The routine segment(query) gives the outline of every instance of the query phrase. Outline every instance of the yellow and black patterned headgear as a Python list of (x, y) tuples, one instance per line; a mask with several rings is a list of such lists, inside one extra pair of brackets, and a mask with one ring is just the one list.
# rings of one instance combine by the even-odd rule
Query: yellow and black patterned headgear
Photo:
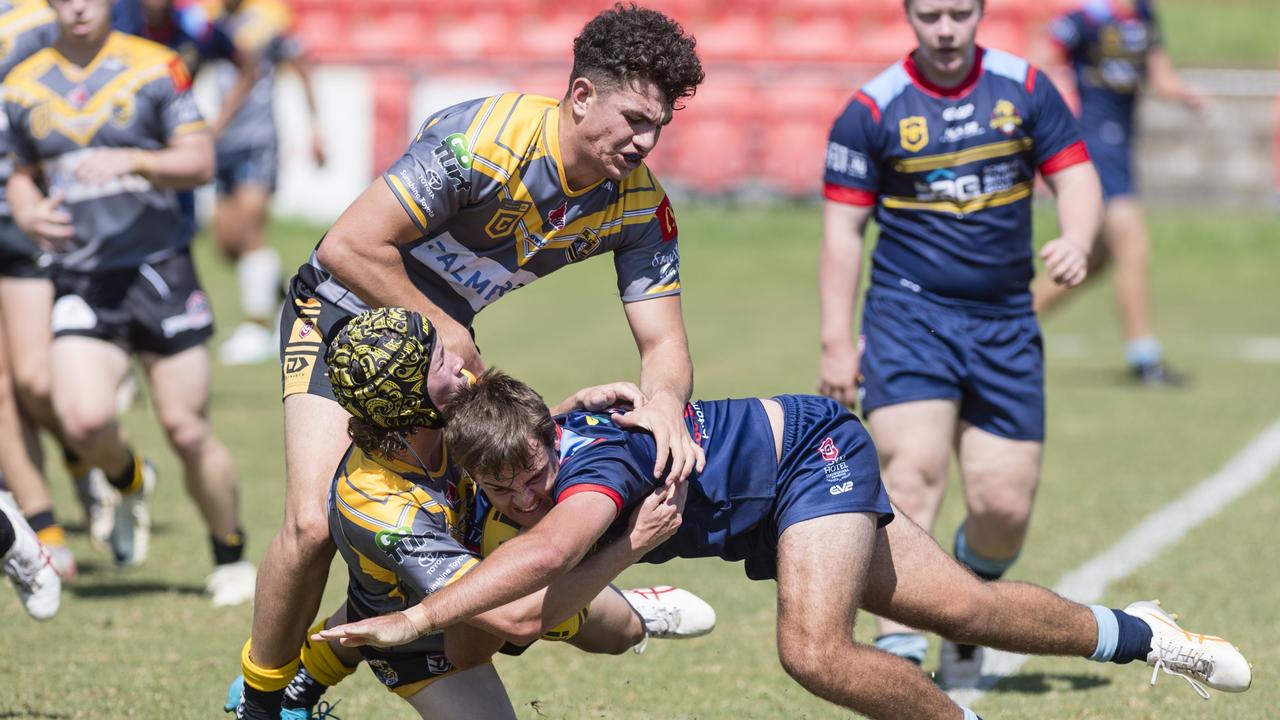
[(433, 327), (420, 314), (403, 308), (391, 307), (365, 311), (350, 320), (330, 343), (326, 356), (329, 367), (328, 375), (338, 402), (346, 411), (379, 427), (390, 430), (405, 430), (418, 427), (438, 428), (444, 425), (444, 418), (427, 393), (427, 377), (437, 336)]

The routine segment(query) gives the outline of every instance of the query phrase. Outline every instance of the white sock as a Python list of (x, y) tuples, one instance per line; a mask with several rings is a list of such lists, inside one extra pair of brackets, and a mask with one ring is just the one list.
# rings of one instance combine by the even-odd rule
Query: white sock
[(242, 309), (246, 319), (262, 323), (266, 323), (278, 309), (281, 279), (281, 261), (279, 255), (273, 248), (265, 247), (242, 255), (236, 264), (236, 271), (239, 284)]

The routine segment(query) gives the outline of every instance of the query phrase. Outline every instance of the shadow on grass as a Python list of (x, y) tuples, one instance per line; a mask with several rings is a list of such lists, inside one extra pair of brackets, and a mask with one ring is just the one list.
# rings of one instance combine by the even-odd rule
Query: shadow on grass
[(1074, 674), (1026, 673), (1002, 679), (997, 685), (986, 692), (991, 693), (1043, 694), (1054, 691), (1073, 690), (1071, 691), (1085, 690), (1110, 685), (1111, 679), (1096, 675)]
[(6, 720), (19, 718), (41, 720), (60, 720), (68, 718), (72, 716), (63, 712), (41, 710), (33, 708), (28, 705), (24, 705), (21, 709), (0, 709), (0, 720)]
[(97, 585), (72, 584), (64, 586), (63, 591), (84, 599), (106, 599), (147, 594), (165, 594), (172, 593), (197, 596), (204, 594), (204, 587), (196, 585), (183, 585), (146, 580), (134, 581), (122, 578), (120, 580)]

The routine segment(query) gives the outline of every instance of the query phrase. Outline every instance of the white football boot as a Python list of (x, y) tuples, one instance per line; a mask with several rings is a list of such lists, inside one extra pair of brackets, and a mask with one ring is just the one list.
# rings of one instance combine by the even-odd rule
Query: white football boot
[(1204, 686), (1224, 692), (1243, 692), (1251, 686), (1251, 666), (1237, 648), (1223, 638), (1186, 631), (1178, 625), (1176, 616), (1164, 611), (1157, 600), (1136, 602), (1126, 607), (1124, 612), (1145, 622), (1152, 630), (1152, 649), (1146, 659), (1147, 664), (1153, 667), (1151, 682), (1152, 686), (1161, 671), (1185, 679), (1203, 699), (1211, 698)]
[(251, 322), (242, 322), (219, 347), (219, 359), (222, 364), (230, 366), (256, 364), (276, 359), (278, 352), (278, 337), (267, 327)]
[(206, 594), (211, 596), (213, 606), (218, 607), (239, 605), (253, 600), (256, 583), (256, 568), (248, 561), (242, 560), (217, 566), (206, 580)]
[(16, 504), (8, 493), (0, 492), (0, 509), (13, 527), (15, 538), (13, 544), (0, 560), (0, 568), (14, 586), (28, 614), (34, 619), (45, 620), (52, 618), (59, 610), (61, 590), (61, 579), (50, 558), (49, 554), (29, 526)]
[(107, 481), (103, 472), (93, 467), (89, 472), (73, 477), (76, 493), (84, 513), (90, 544), (95, 550), (106, 552), (110, 547), (110, 538), (115, 519), (115, 509), (119, 499), (119, 494)]
[(940, 646), (939, 668), (936, 674), (937, 684), (945, 690), (977, 689), (982, 679), (982, 666), (985, 650), (980, 646), (955, 643), (944, 639)]
[[(716, 621), (715, 611), (710, 605), (694, 594), (683, 589), (669, 586), (652, 586), (654, 587), (623, 590), (622, 595), (642, 619), (646, 630), (646, 638), (675, 639), (691, 638), (708, 634), (714, 629)], [(642, 652), (644, 643), (636, 647)]]

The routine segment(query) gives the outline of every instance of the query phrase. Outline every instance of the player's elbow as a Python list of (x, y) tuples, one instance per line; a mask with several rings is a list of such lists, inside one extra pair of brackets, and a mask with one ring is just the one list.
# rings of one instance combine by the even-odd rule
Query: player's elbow
[(316, 251), (318, 261), (325, 269), (340, 281), (346, 283), (349, 278), (349, 273), (353, 259), (358, 260), (353, 249), (352, 235), (339, 222), (323, 238)]

